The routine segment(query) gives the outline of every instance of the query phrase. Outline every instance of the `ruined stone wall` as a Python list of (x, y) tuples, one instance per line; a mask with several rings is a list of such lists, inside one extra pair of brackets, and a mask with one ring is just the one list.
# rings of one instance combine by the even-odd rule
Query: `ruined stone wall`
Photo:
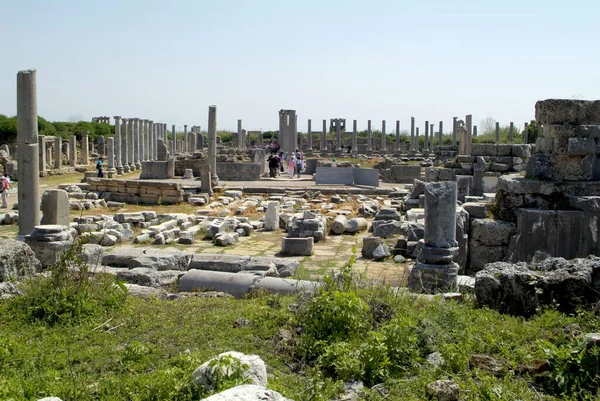
[(217, 174), (220, 180), (231, 181), (252, 181), (260, 179), (261, 169), (261, 164), (257, 163), (246, 163), (224, 162), (215, 164), (216, 166)]
[(101, 197), (109, 201), (124, 202), (135, 204), (177, 204), (183, 202), (183, 197), (184, 193), (181, 183), (141, 181), (133, 180), (112, 179), (98, 178), (90, 178), (88, 181), (90, 191), (100, 193)]

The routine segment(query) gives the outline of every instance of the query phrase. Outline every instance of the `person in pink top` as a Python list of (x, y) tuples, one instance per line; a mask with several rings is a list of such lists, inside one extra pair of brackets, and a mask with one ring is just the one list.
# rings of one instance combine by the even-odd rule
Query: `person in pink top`
[(290, 156), (287, 163), (288, 167), (288, 170), (289, 178), (293, 178), (294, 176), (296, 165), (295, 157), (294, 156)]

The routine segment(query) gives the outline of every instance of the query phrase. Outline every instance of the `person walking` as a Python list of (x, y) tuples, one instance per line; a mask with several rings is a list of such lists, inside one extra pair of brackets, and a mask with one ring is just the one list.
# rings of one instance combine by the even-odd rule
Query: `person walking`
[(301, 171), (303, 170), (303, 162), (304, 156), (302, 152), (300, 150), (296, 149), (296, 173), (298, 178), (300, 178)]
[(96, 168), (98, 171), (98, 175), (96, 175), (100, 178), (102, 178), (104, 177), (103, 170), (103, 160), (101, 156), (97, 161)]
[(287, 163), (288, 169), (289, 178), (292, 179), (293, 179), (295, 171), (296, 163), (295, 158), (294, 156), (290, 156)]
[(8, 190), (10, 187), (10, 180), (8, 176), (7, 176), (3, 173), (1, 177), (0, 178), (0, 190), (2, 202), (2, 208), (7, 208), (8, 206)]

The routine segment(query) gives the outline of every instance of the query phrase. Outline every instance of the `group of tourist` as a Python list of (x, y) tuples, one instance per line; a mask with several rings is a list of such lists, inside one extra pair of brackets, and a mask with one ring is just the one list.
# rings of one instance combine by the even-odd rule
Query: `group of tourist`
[(293, 179), (295, 174), (299, 179), (301, 173), (305, 168), (304, 155), (302, 151), (296, 149), (295, 153), (284, 153), (282, 152), (271, 154), (268, 159), (269, 173), (270, 178), (275, 178), (284, 172), (284, 164), (287, 168), (287, 171), (290, 179)]

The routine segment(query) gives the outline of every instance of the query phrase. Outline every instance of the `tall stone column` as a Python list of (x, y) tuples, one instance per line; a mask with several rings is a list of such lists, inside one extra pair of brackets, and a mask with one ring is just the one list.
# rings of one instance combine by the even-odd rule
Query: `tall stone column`
[(140, 128), (141, 126), (140, 133), (140, 162), (147, 161), (147, 147), (148, 143), (147, 138), (147, 124), (148, 120), (147, 119), (143, 119), (141, 120), (140, 121)]
[(328, 152), (327, 151), (327, 122), (324, 118), (322, 121), (322, 131), (320, 139), (320, 153), (322, 156), (326, 156)]
[(457, 184), (453, 181), (425, 183), (425, 243), (409, 276), (409, 288), (414, 291), (423, 292), (444, 292), (456, 286), (459, 265), (453, 261), (458, 251), (458, 244), (456, 240), (456, 218)]
[(285, 134), (286, 126), (286, 116), (284, 112), (284, 110), (280, 110), (279, 113), (279, 123), (278, 142), (282, 151), (287, 147), (287, 143), (286, 141), (287, 139)]
[(113, 137), (108, 137), (107, 140), (108, 155), (107, 160), (107, 172), (113, 173), (116, 172), (115, 165), (115, 145), (114, 147), (115, 142), (115, 138)]
[(129, 167), (130, 172), (132, 172), (136, 170), (135, 164), (134, 153), (135, 155), (134, 144), (134, 120), (132, 117), (130, 120), (129, 118), (128, 137), (128, 147), (129, 153), (128, 157)]
[(17, 172), (19, 185), (18, 184), (19, 236), (31, 234), (35, 226), (40, 223), (39, 166), (37, 97), (36, 74), (35, 70), (18, 71), (17, 78), (17, 136), (18, 150), (17, 154), (18, 168)]
[(75, 168), (76, 167), (77, 159), (77, 143), (76, 136), (74, 135), (70, 137), (70, 163), (71, 167)]
[(46, 153), (45, 140), (45, 136), (43, 135), (38, 135), (38, 149), (39, 157), (38, 155), (39, 168), (39, 172), (41, 173), (45, 172), (46, 168)]
[(439, 147), (441, 148), (443, 144), (443, 121), (439, 121)]
[(394, 150), (397, 153), (399, 153), (401, 149), (400, 148), (400, 122), (398, 119), (396, 122), (395, 145)]
[(383, 153), (385, 153), (386, 149), (386, 121), (384, 120), (382, 120), (382, 128), (381, 147), (380, 152)]
[(312, 155), (313, 141), (312, 134), (311, 119), (308, 119), (307, 139), (307, 152), (310, 152)]
[(432, 151), (434, 150), (434, 124), (430, 124), (430, 137), (429, 146), (429, 150)]
[(452, 145), (455, 146), (457, 145), (457, 121), (458, 117), (453, 117), (453, 122), (452, 141)]
[(500, 143), (500, 124), (501, 123), (497, 122), (495, 124), (495, 131), (496, 141), (495, 139), (496, 144)]
[(54, 168), (58, 170), (62, 169), (62, 139), (59, 135), (55, 137), (54, 150), (55, 155), (54, 162)]
[(237, 147), (241, 149), (243, 149), (245, 144), (242, 127), (242, 121), (243, 120), (239, 119), (237, 121), (237, 135), (238, 135), (237, 139), (238, 139), (237, 143)]
[(292, 112), (293, 117), (292, 122), (293, 122), (292, 126), (293, 146), (294, 144), (292, 151), (295, 151), (296, 148), (299, 148), (298, 139), (297, 119), (298, 117), (295, 111)]
[(188, 136), (187, 127), (187, 125), (184, 125), (184, 139), (185, 145), (184, 143), (185, 151), (186, 152), (193, 153), (195, 150), (192, 144), (191, 137)]
[(216, 172), (216, 147), (217, 139), (216, 141), (217, 131), (217, 107), (218, 106), (214, 105), (209, 106), (208, 123), (208, 156), (209, 164), (211, 171), (211, 180), (214, 186), (218, 186), (218, 176)]
[(524, 124), (523, 139), (523, 143), (526, 144), (528, 143), (528, 124), (526, 121)]
[(473, 127), (473, 136), (477, 136), (478, 132), (477, 127), (475, 124)]
[(140, 137), (141, 119), (135, 117), (134, 122), (134, 162), (136, 171), (141, 169), (141, 161), (140, 163), (141, 154)]
[(358, 142), (357, 138), (358, 134), (357, 127), (357, 120), (353, 120), (353, 124), (352, 143), (351, 147), (352, 145), (351, 153), (353, 154), (357, 154), (358, 152), (357, 146)]
[(336, 137), (336, 146), (335, 153), (340, 153), (342, 149), (341, 148), (341, 119), (338, 118), (333, 121), (335, 121)]
[(173, 123), (171, 132), (172, 138), (172, 143), (171, 141), (172, 149), (172, 157), (175, 157), (175, 155), (177, 152), (177, 142), (175, 125)]
[(514, 122), (510, 122), (509, 135), (509, 141), (511, 144), (514, 143)]
[(119, 175), (123, 174), (123, 169), (121, 149), (122, 149), (121, 130), (120, 121), (121, 123), (121, 116), (114, 116), (115, 124), (115, 135), (114, 139), (115, 155), (115, 166), (117, 174)]
[(89, 132), (85, 131), (82, 134), (81, 152), (82, 160), (82, 164), (86, 166), (89, 164)]
[(410, 132), (411, 136), (410, 141), (410, 147), (409, 152), (414, 153), (416, 148), (418, 148), (418, 142), (416, 147), (415, 145), (415, 117), (411, 117), (411, 125)]
[(420, 150), (419, 133), (419, 127), (416, 127), (415, 141), (416, 143), (417, 148), (420, 152), (421, 148)]
[(466, 115), (466, 119), (467, 137), (467, 154), (470, 155), (472, 154), (472, 115)]
[(129, 153), (128, 148), (129, 150), (128, 143), (128, 118), (122, 118), (121, 137), (121, 165), (124, 173), (129, 173), (129, 165), (128, 161)]
[(424, 141), (424, 151), (427, 152), (429, 151), (428, 138), (429, 140), (429, 121), (425, 121)]
[(370, 153), (373, 151), (372, 146), (372, 133), (371, 120), (368, 120), (367, 137), (367, 152)]

